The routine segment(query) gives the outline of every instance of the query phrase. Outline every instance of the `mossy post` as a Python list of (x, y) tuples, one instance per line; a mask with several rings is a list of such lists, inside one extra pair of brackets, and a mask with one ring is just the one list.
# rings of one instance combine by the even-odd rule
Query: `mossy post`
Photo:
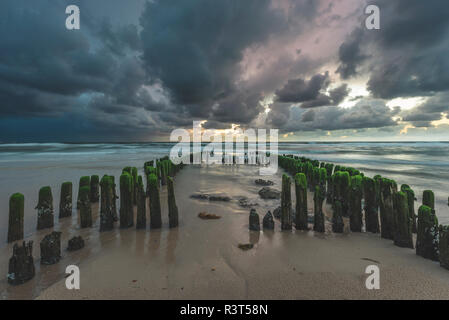
[(434, 194), (432, 190), (424, 190), (423, 193), (423, 197), (422, 204), (429, 207), (433, 210), (435, 210), (435, 198)]
[(297, 230), (308, 230), (308, 210), (307, 205), (308, 207), (307, 196), (307, 179), (304, 173), (297, 173), (295, 177), (295, 187), (296, 203), (295, 222), (295, 226)]
[(59, 211), (59, 218), (61, 218), (68, 217), (72, 215), (72, 192), (73, 188), (72, 186), (72, 182), (63, 182), (61, 186), (60, 198)]
[(409, 215), (412, 222), (412, 232), (415, 233), (417, 232), (416, 217), (415, 210), (414, 205), (415, 207), (415, 194), (413, 190), (407, 185), (402, 185), (401, 187), (401, 191), (405, 193), (407, 196), (408, 207), (409, 211)]
[(16, 193), (10, 196), (9, 203), (9, 214), (8, 237), (8, 243), (23, 239), (24, 233), (24, 195), (20, 193)]
[(120, 177), (120, 228), (127, 228), (132, 227), (134, 223), (133, 214), (133, 182), (132, 176), (128, 172), (124, 171)]
[(332, 231), (335, 233), (343, 233), (344, 229), (344, 224), (342, 216), (342, 206), (340, 201), (335, 201), (334, 206), (332, 221)]
[(176, 204), (175, 196), (174, 191), (173, 178), (169, 176), (167, 176), (167, 181), (168, 201), (168, 208), (169, 224), (169, 228), (174, 228), (178, 226), (178, 208)]
[(315, 187), (314, 200), (314, 225), (313, 230), (317, 232), (325, 232), (324, 216), (322, 208), (325, 197), (325, 191), (322, 186), (319, 185)]
[(340, 201), (342, 206), (342, 215), (345, 216), (349, 216), (350, 214), (350, 210), (349, 208), (350, 204), (350, 200), (351, 188), (350, 190), (351, 183), (351, 179), (349, 173), (345, 171), (340, 171), (336, 173), (336, 178), (335, 176), (336, 182), (336, 200)]
[(146, 196), (144, 188), (142, 176), (138, 176), (137, 183), (136, 196), (137, 194), (137, 209), (136, 228), (139, 229), (145, 229), (146, 227)]
[(291, 179), (285, 174), (283, 174), (282, 179), (281, 205), (281, 230), (291, 230), (292, 228), (292, 219), (291, 210), (292, 206), (291, 195)]
[(449, 269), (449, 227), (447, 226), (440, 226), (439, 229), (439, 256), (440, 266), (446, 269)]
[(156, 229), (161, 228), (162, 224), (161, 215), (161, 211), (159, 191), (159, 185), (158, 178), (155, 174), (151, 174), (148, 176), (149, 190), (150, 212), (150, 229)]
[(90, 179), (90, 202), (93, 203), (98, 203), (99, 201), (100, 196), (99, 185), (99, 176), (97, 175), (92, 175)]
[(104, 175), (101, 180), (100, 184), (101, 190), (101, 196), (100, 219), (100, 232), (112, 230), (114, 226), (113, 202), (115, 202), (114, 194), (113, 189), (113, 178), (107, 175)]
[(380, 229), (379, 227), (378, 208), (377, 201), (375, 180), (368, 177), (364, 177), (363, 180), (364, 197), (365, 199), (364, 203), (365, 217), (365, 226), (367, 232), (375, 233), (379, 233)]
[(90, 188), (90, 177), (88, 176), (84, 176), (80, 178), (78, 191), (77, 204), (77, 209), (81, 208), (80, 207), (80, 192), (81, 188), (85, 186), (89, 186)]
[(434, 212), (430, 206), (422, 205), (418, 211), (418, 218), (416, 246), (416, 254), (425, 258), (433, 260), (438, 262), (438, 220)]
[(408, 248), (414, 248), (413, 244), (412, 227), (412, 219), (410, 218), (408, 204), (408, 198), (406, 193), (401, 191), (394, 194), (394, 207), (395, 211), (394, 216), (395, 220), (394, 227), (395, 227), (394, 234), (394, 243), (396, 246)]
[(362, 232), (363, 217), (362, 208), (363, 186), (363, 177), (360, 175), (356, 175), (351, 177), (350, 198), (350, 230), (353, 232)]
[(380, 210), (381, 232), (381, 237), (387, 239), (394, 240), (394, 208), (393, 203), (394, 181), (384, 178), (382, 178), (380, 182)]
[(117, 202), (116, 200), (119, 199), (116, 188), (115, 178), (114, 176), (110, 176), (112, 184), (113, 199), (112, 202), (112, 212), (114, 220), (114, 222), (118, 221)]
[(92, 227), (92, 214), (90, 198), (90, 187), (88, 186), (84, 186), (80, 189), (79, 193), (79, 197), (80, 219), (80, 227), (83, 228), (87, 228)]
[(136, 167), (132, 167), (131, 169), (131, 173), (133, 180), (133, 204), (135, 205), (137, 204), (137, 200), (138, 184), (138, 171)]
[(53, 203), (53, 199), (51, 190), (52, 189), (48, 186), (41, 188), (39, 192), (39, 198), (37, 207), (38, 213), (37, 230), (40, 230), (53, 227), (54, 226)]

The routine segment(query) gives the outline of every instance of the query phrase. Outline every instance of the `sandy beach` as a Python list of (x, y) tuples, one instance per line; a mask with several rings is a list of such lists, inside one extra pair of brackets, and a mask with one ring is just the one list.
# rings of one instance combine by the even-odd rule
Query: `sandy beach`
[[(262, 188), (253, 182), (260, 177), (256, 166), (221, 166), (205, 167), (187, 166), (175, 177), (175, 194), (180, 213), (180, 223), (177, 229), (168, 229), (166, 191), (164, 186), (161, 193), (163, 228), (157, 231), (129, 229), (98, 233), (98, 215), (93, 228), (81, 230), (72, 224), (77, 220), (67, 220), (66, 225), (59, 228), (63, 231), (63, 249), (71, 235), (80, 234), (87, 240), (86, 247), (74, 253), (62, 252), (63, 259), (56, 265), (40, 267), (36, 272), (36, 277), (26, 284), (16, 287), (10, 286), (3, 290), (2, 298), (73, 299), (449, 299), (449, 273), (436, 262), (417, 257), (414, 250), (395, 247), (392, 241), (381, 239), (379, 235), (363, 233), (349, 233), (346, 220), (346, 233), (337, 235), (330, 232), (330, 207), (326, 205), (326, 234), (300, 231), (281, 232), (278, 219), (274, 231), (254, 232), (248, 230), (248, 220), (249, 208), (242, 208), (238, 203), (239, 197), (247, 197), (249, 202), (258, 203), (255, 207), (261, 218), (269, 210), (273, 211), (279, 204), (280, 200), (261, 200), (257, 193)], [(68, 264), (76, 264), (80, 267), (81, 290), (66, 290), (64, 272)], [(380, 267), (380, 290), (366, 290), (365, 285), (365, 268), (372, 263)], [(231, 197), (230, 202), (212, 202), (189, 198), (195, 192), (213, 193), (218, 191)], [(196, 216), (203, 211), (220, 215), (220, 220), (201, 220)], [(274, 188), (280, 190), (282, 170), (270, 178), (274, 182)], [(254, 243), (254, 249), (244, 251), (238, 248), (239, 243)], [(33, 236), (37, 240), (50, 231), (46, 230)], [(313, 210), (311, 193), (309, 195), (309, 215)], [(35, 245), (34, 256), (39, 258), (39, 248)], [(4, 261), (7, 248), (3, 248), (1, 256)], [(1, 266), (3, 275), (5, 264), (3, 260)], [(0, 283), (3, 287), (7, 280), (3, 279)]]

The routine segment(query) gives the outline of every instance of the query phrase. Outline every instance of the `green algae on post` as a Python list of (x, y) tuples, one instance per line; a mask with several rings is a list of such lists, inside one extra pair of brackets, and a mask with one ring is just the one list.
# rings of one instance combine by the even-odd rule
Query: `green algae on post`
[(256, 210), (255, 209), (251, 209), (250, 211), (249, 218), (249, 230), (254, 231), (260, 231), (260, 225), (259, 216)]
[(111, 180), (112, 184), (113, 199), (112, 204), (112, 213), (114, 218), (114, 222), (118, 221), (117, 205), (117, 201), (116, 200), (120, 198), (117, 195), (116, 187), (115, 178), (114, 176), (109, 176)]
[(282, 179), (281, 205), (281, 229), (284, 230), (291, 230), (292, 228), (292, 219), (291, 210), (292, 206), (291, 195), (291, 180), (287, 175), (283, 174)]
[(423, 202), (422, 204), (427, 206), (431, 208), (433, 211), (435, 208), (435, 198), (434, 194), (432, 190), (424, 190), (423, 193)]
[(79, 198), (80, 220), (80, 227), (83, 228), (87, 228), (92, 227), (92, 214), (90, 198), (90, 187), (88, 186), (83, 186), (79, 191)]
[(324, 216), (323, 211), (322, 209), (325, 196), (325, 190), (319, 185), (315, 187), (314, 200), (314, 223), (313, 230), (317, 232), (325, 232)]
[(90, 201), (91, 203), (95, 203), (99, 202), (100, 195), (99, 188), (99, 176), (97, 175), (92, 175), (90, 181)]
[(35, 271), (34, 260), (32, 254), (33, 241), (26, 242), (24, 240), (22, 246), (19, 246), (16, 242), (13, 247), (13, 252), (12, 256), (9, 261), (8, 272), (7, 279), (9, 284), (16, 285), (22, 284), (32, 279), (35, 275)]
[(406, 192), (409, 211), (409, 215), (411, 220), (412, 220), (412, 232), (415, 233), (417, 232), (416, 217), (414, 205), (415, 203), (415, 195), (414, 191), (410, 188), (410, 186), (403, 184), (401, 187), (401, 191), (405, 193)]
[(367, 232), (375, 233), (379, 233), (380, 229), (379, 230), (378, 208), (376, 196), (376, 188), (375, 181), (368, 177), (363, 177), (363, 191), (365, 200), (364, 204), (365, 216), (365, 226)]
[(169, 176), (167, 178), (168, 204), (168, 208), (169, 224), (169, 228), (174, 228), (178, 226), (178, 208), (176, 204), (175, 196), (174, 191), (173, 178)]
[(138, 176), (137, 183), (136, 196), (137, 194), (137, 210), (136, 225), (136, 229), (145, 229), (146, 227), (146, 196), (144, 188), (142, 176)]
[(114, 219), (113, 202), (115, 202), (113, 187), (113, 178), (107, 175), (104, 175), (101, 180), (100, 184), (101, 190), (101, 194), (100, 217), (100, 232), (112, 230), (113, 228)]
[(89, 186), (90, 188), (90, 177), (88, 176), (83, 176), (80, 178), (78, 191), (77, 204), (77, 209), (79, 209), (80, 193), (80, 189), (85, 186)]
[(362, 208), (363, 186), (363, 177), (360, 175), (355, 175), (351, 177), (350, 194), (350, 230), (353, 232), (362, 232), (362, 221), (363, 217)]
[(418, 220), (416, 246), (416, 254), (425, 258), (433, 260), (438, 262), (438, 220), (432, 208), (422, 204), (418, 211)]
[(298, 230), (308, 230), (308, 224), (307, 191), (307, 179), (305, 173), (297, 173), (295, 177), (295, 189), (296, 201), (295, 224), (295, 228)]
[(39, 195), (38, 205), (35, 207), (38, 211), (38, 215), (37, 230), (40, 230), (53, 227), (54, 226), (53, 203), (53, 199), (51, 190), (52, 189), (48, 186), (40, 188)]
[(406, 192), (396, 192), (394, 195), (394, 207), (395, 211), (394, 216), (395, 220), (394, 227), (394, 244), (397, 246), (402, 247), (414, 249), (413, 248), (412, 221), (409, 214), (408, 202), (408, 198)]
[(137, 187), (138, 181), (138, 171), (136, 167), (132, 167), (131, 169), (131, 173), (133, 180), (133, 204), (136, 205), (137, 203), (137, 191), (138, 185)]
[(20, 193), (16, 193), (11, 196), (9, 202), (9, 214), (8, 235), (8, 243), (23, 239), (24, 233), (24, 195)]
[(72, 182), (63, 182), (61, 186), (60, 198), (59, 211), (59, 218), (61, 218), (68, 217), (72, 215)]
[(386, 178), (382, 178), (380, 182), (380, 209), (381, 231), (381, 237), (390, 240), (394, 240), (394, 214), (393, 195), (395, 187), (395, 182)]
[(132, 176), (128, 172), (124, 171), (120, 177), (120, 228), (128, 228), (134, 225), (133, 213), (133, 198), (132, 200), (133, 192), (133, 185)]
[(159, 191), (159, 186), (158, 177), (154, 174), (150, 174), (148, 177), (149, 190), (148, 191), (149, 195), (150, 207), (150, 228), (153, 229), (161, 228), (162, 223), (161, 216), (161, 211)]

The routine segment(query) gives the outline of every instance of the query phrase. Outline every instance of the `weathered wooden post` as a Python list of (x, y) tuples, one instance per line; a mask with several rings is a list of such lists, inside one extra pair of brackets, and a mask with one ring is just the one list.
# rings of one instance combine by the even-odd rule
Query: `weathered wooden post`
[(9, 215), (8, 236), (8, 243), (23, 239), (24, 233), (24, 195), (20, 193), (16, 193), (11, 196), (9, 202)]
[(378, 205), (377, 205), (375, 181), (368, 177), (363, 177), (363, 191), (365, 200), (364, 204), (365, 214), (365, 224), (367, 232), (375, 233), (379, 233)]
[(79, 191), (79, 197), (80, 219), (80, 227), (83, 228), (87, 228), (92, 227), (92, 214), (90, 198), (90, 187), (88, 186), (83, 186)]
[(249, 220), (249, 230), (254, 231), (260, 231), (260, 225), (259, 216), (256, 210), (255, 209), (251, 209), (250, 211)]
[(72, 215), (72, 182), (63, 182), (61, 186), (60, 198), (59, 211), (59, 218), (61, 218), (68, 217)]
[(444, 226), (440, 225), (439, 230), (439, 256), (440, 266), (446, 269), (449, 269), (449, 226)]
[(100, 195), (99, 190), (99, 176), (97, 175), (92, 175), (90, 179), (90, 201), (91, 203), (95, 203), (99, 202)]
[(85, 186), (89, 186), (90, 188), (90, 177), (88, 176), (82, 176), (80, 179), (79, 184), (77, 200), (77, 209), (79, 209), (80, 195), (80, 189)]
[(326, 202), (328, 203), (332, 203), (333, 196), (332, 191), (333, 190), (332, 183), (333, 180), (332, 177), (334, 165), (329, 163), (325, 163), (325, 168), (327, 172), (327, 183)]
[(101, 196), (100, 219), (100, 232), (112, 230), (114, 226), (114, 221), (113, 202), (115, 202), (113, 187), (114, 183), (112, 177), (107, 175), (104, 175), (101, 180), (100, 184), (101, 188)]
[(150, 174), (148, 177), (149, 189), (150, 211), (150, 228), (153, 229), (161, 228), (162, 224), (161, 215), (161, 210), (159, 192), (159, 186), (158, 177), (154, 174)]
[(425, 205), (429, 207), (433, 210), (435, 210), (435, 199), (434, 194), (432, 190), (424, 190), (423, 193), (423, 205)]
[(136, 192), (137, 198), (137, 215), (136, 228), (139, 229), (145, 229), (146, 227), (146, 196), (144, 188), (142, 176), (138, 176), (137, 182), (136, 186), (137, 186)]
[(80, 236), (74, 236), (68, 241), (68, 245), (67, 250), (70, 251), (76, 251), (82, 249), (85, 245), (84, 239)]
[(268, 211), (266, 215), (264, 216), (263, 221), (263, 229), (270, 230), (274, 230), (275, 223), (274, 222), (273, 216), (271, 212), (272, 211)]
[(48, 265), (54, 264), (58, 262), (61, 258), (61, 232), (54, 231), (50, 234), (46, 235), (40, 243), (41, 255), (41, 264)]
[(409, 211), (409, 215), (412, 222), (412, 232), (415, 233), (417, 232), (416, 217), (414, 205), (415, 201), (415, 194), (413, 190), (407, 185), (403, 184), (401, 187), (401, 191), (405, 193), (407, 195), (407, 199)]
[(115, 182), (115, 176), (110, 176), (112, 183), (113, 200), (112, 203), (112, 213), (114, 218), (114, 222), (118, 221), (117, 202), (116, 200), (120, 198), (118, 197), (116, 187), (117, 186)]
[(54, 223), (53, 206), (53, 199), (51, 190), (52, 189), (48, 186), (41, 188), (39, 192), (39, 197), (38, 204), (36, 208), (38, 211), (38, 215), (37, 230), (53, 227)]
[(295, 177), (295, 189), (296, 201), (295, 224), (295, 228), (298, 230), (309, 230), (308, 225), (308, 217), (307, 186), (307, 179), (304, 173), (297, 173)]
[(34, 277), (35, 273), (34, 261), (32, 254), (33, 241), (30, 241), (27, 243), (24, 241), (21, 247), (16, 243), (14, 244), (13, 249), (13, 254), (9, 261), (8, 274), (7, 276), (9, 284), (16, 285), (22, 284), (28, 281)]
[(340, 171), (336, 173), (337, 186), (336, 190), (337, 194), (337, 201), (338, 199), (341, 203), (342, 207), (342, 215), (348, 217), (350, 214), (350, 207), (351, 179), (349, 173), (346, 171)]
[(407, 194), (403, 192), (396, 192), (394, 195), (394, 210), (395, 208), (394, 216), (395, 220), (394, 227), (395, 227), (394, 234), (394, 243), (396, 246), (408, 248), (414, 248), (413, 244), (412, 227), (412, 219), (410, 218), (408, 204)]
[(120, 228), (128, 228), (134, 225), (133, 213), (133, 187), (132, 176), (128, 172), (124, 171), (120, 177)]
[(350, 196), (350, 230), (353, 232), (362, 232), (363, 217), (362, 208), (363, 186), (363, 179), (361, 175), (356, 175), (351, 177)]
[(132, 167), (131, 169), (131, 173), (133, 180), (133, 204), (136, 205), (137, 203), (137, 198), (138, 180), (138, 171), (136, 167)]
[(337, 201), (334, 202), (334, 208), (332, 220), (332, 231), (335, 233), (343, 233), (344, 229), (344, 224), (342, 216), (342, 207), (341, 202), (337, 200)]
[(380, 203), (380, 209), (381, 231), (381, 237), (390, 240), (394, 240), (394, 212), (393, 199), (394, 185), (394, 181), (382, 177), (380, 184), (380, 196), (381, 194)]
[(325, 197), (325, 191), (322, 186), (319, 185), (315, 187), (314, 200), (314, 225), (313, 230), (317, 232), (325, 232), (325, 229), (324, 216), (322, 208)]
[(434, 211), (429, 206), (423, 205), (418, 209), (418, 218), (416, 248), (416, 254), (425, 258), (433, 260), (438, 262), (438, 220), (436, 216)]
[(167, 182), (168, 200), (168, 204), (169, 228), (174, 228), (178, 226), (178, 208), (176, 204), (175, 196), (174, 191), (173, 178), (169, 176), (167, 176)]
[(292, 206), (291, 197), (291, 179), (285, 174), (283, 174), (282, 179), (281, 205), (281, 230), (291, 230), (292, 228), (292, 219), (291, 210)]

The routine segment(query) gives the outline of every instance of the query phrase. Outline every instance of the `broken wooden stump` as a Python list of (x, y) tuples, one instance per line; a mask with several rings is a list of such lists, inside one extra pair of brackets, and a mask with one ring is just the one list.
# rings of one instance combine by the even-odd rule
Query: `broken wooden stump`
[(274, 227), (275, 225), (272, 213), (269, 210), (265, 216), (264, 215), (263, 222), (263, 229), (268, 230), (274, 230)]
[(34, 262), (32, 254), (33, 241), (26, 242), (24, 241), (21, 247), (16, 243), (14, 244), (13, 249), (13, 254), (9, 261), (8, 273), (7, 278), (9, 284), (16, 285), (22, 284), (32, 279), (35, 275), (35, 269)]
[(260, 231), (260, 227), (259, 216), (256, 210), (255, 209), (251, 209), (250, 211), (249, 218), (249, 230), (256, 231)]
[(50, 234), (46, 235), (40, 243), (41, 255), (41, 264), (48, 265), (54, 264), (58, 262), (61, 258), (61, 232), (54, 231)]
[(82, 237), (80, 236), (75, 236), (69, 240), (67, 250), (70, 251), (76, 251), (82, 249), (85, 245), (85, 243)]

